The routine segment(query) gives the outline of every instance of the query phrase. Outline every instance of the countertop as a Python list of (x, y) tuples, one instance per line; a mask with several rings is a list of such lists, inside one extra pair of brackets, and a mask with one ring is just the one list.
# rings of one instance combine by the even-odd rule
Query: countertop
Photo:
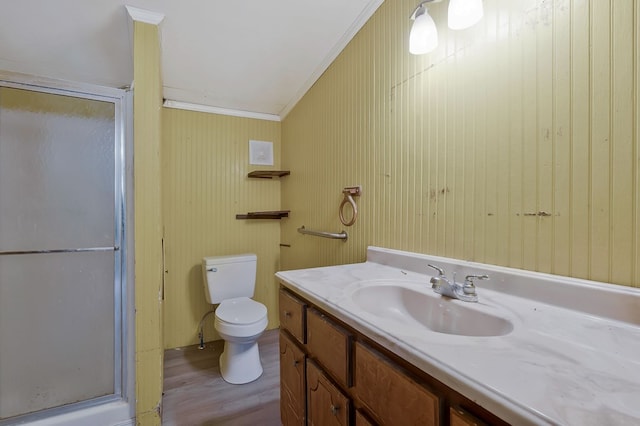
[[(365, 263), (277, 272), (276, 276), (282, 284), (343, 321), (387, 349), (398, 355), (511, 424), (614, 425), (640, 425), (640, 290), (630, 288), (406, 252), (369, 247)], [(417, 291), (431, 293), (426, 263), (435, 263), (460, 273), (488, 273), (494, 283), (480, 281), (478, 285), (479, 302), (473, 308), (501, 316), (513, 323), (513, 331), (503, 336), (475, 337), (444, 334), (402, 324), (384, 313), (384, 300), (380, 300), (380, 312), (375, 314), (360, 309), (349, 297), (357, 288), (375, 281), (397, 280)], [(447, 303), (470, 303), (447, 299)]]

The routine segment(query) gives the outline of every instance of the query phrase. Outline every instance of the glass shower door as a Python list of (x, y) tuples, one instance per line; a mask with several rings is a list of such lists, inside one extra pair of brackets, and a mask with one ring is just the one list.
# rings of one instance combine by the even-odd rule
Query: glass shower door
[(122, 207), (114, 103), (105, 101), (0, 86), (0, 425), (7, 420), (57, 407), (67, 407), (86, 401), (98, 401), (116, 398), (121, 391), (121, 333), (120, 324)]

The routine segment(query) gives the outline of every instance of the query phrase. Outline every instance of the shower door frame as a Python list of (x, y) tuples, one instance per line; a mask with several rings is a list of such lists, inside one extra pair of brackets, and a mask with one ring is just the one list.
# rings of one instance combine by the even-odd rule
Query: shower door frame
[(114, 393), (112, 394), (21, 415), (0, 421), (0, 426), (17, 422), (36, 425), (42, 424), (81, 425), (91, 419), (82, 415), (82, 410), (89, 417), (97, 415), (112, 423), (125, 424), (133, 423), (135, 415), (135, 391), (134, 288), (133, 261), (133, 240), (128, 235), (133, 236), (133, 151), (132, 147), (133, 135), (133, 96), (129, 87), (119, 89), (115, 88), (36, 77), (16, 73), (0, 71), (0, 88), (4, 87), (44, 93), (112, 103), (114, 107), (114, 196), (114, 375)]

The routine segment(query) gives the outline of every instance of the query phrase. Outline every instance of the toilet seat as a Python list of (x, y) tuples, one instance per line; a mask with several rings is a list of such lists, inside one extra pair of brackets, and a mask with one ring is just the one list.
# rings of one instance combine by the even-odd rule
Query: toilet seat
[(220, 320), (231, 324), (246, 325), (254, 323), (259, 321), (267, 315), (267, 310), (264, 305), (247, 297), (239, 297), (237, 298), (227, 299), (220, 303), (215, 314)]
[(228, 338), (237, 337), (248, 337), (258, 335), (264, 331), (268, 323), (266, 306), (247, 297), (242, 297), (225, 300), (219, 305), (215, 312), (214, 328), (222, 335), (228, 336)]

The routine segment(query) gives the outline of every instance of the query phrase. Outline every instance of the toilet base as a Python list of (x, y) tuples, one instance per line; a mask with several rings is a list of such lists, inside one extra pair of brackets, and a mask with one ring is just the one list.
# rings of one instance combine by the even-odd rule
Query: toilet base
[(220, 357), (219, 362), (222, 378), (227, 382), (233, 384), (243, 384), (251, 382), (259, 378), (263, 372), (263, 368), (260, 360), (258, 342), (254, 341), (249, 343), (241, 343), (225, 341), (223, 352)]

